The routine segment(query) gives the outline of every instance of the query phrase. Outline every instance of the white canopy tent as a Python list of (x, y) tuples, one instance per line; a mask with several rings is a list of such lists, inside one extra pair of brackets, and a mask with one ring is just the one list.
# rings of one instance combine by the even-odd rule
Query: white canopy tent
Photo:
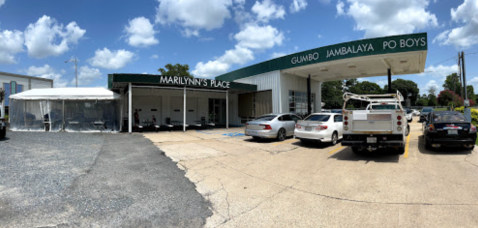
[(51, 89), (35, 89), (20, 93), (10, 96), (10, 129), (14, 131), (56, 131), (79, 132), (89, 132), (110, 131), (115, 132), (120, 131), (121, 109), (120, 95), (104, 88), (53, 88)]

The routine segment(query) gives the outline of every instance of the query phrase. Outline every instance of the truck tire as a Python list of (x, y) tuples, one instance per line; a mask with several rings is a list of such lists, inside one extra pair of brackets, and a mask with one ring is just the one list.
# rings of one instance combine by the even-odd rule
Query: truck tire
[(4, 128), (0, 130), (0, 139), (4, 139), (6, 136), (6, 128)]
[(405, 150), (405, 147), (398, 147), (398, 153), (400, 154), (404, 154)]
[(431, 144), (429, 143), (425, 135), (423, 135), (425, 143), (425, 149), (428, 150), (432, 150)]

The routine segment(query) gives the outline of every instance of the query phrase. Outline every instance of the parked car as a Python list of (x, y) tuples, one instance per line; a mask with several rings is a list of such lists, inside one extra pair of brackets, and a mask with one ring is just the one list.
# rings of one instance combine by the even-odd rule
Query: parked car
[(419, 122), (423, 122), (430, 112), (434, 111), (434, 109), (430, 107), (425, 107), (421, 109), (420, 115)]
[(420, 111), (415, 109), (412, 109), (413, 115), (415, 116), (419, 116), (420, 115)]
[(406, 112), (406, 116), (408, 123), (412, 122), (413, 118), (413, 111), (411, 109), (407, 108), (405, 108)]
[(338, 140), (342, 139), (343, 131), (343, 122), (341, 114), (333, 113), (313, 113), (303, 120), (298, 121), (298, 122), (295, 126), (294, 137), (304, 143), (312, 141), (323, 143), (324, 142), (329, 142), (333, 145), (337, 144)]
[(294, 136), (295, 125), (301, 118), (294, 114), (286, 113), (284, 114), (270, 114), (264, 115), (254, 120), (250, 121), (246, 123), (245, 135), (251, 136), (255, 139), (264, 138), (275, 138), (280, 141), (284, 141), (287, 136)]
[(332, 113), (332, 111), (327, 109), (322, 109), (320, 113)]
[(425, 148), (428, 149), (449, 146), (461, 146), (471, 150), (474, 148), (475, 143), (477, 136), (477, 130), (475, 126), (465, 119), (465, 116), (459, 112), (455, 111), (431, 111), (428, 115), (423, 126), (423, 133), (425, 141)]
[(330, 112), (335, 113), (342, 114), (343, 110), (341, 109), (334, 109)]

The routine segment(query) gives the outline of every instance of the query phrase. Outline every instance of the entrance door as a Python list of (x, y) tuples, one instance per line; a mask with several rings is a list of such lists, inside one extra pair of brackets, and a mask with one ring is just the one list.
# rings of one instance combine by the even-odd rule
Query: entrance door
[(209, 120), (217, 125), (225, 125), (226, 123), (226, 99), (216, 99), (210, 98), (209, 101)]

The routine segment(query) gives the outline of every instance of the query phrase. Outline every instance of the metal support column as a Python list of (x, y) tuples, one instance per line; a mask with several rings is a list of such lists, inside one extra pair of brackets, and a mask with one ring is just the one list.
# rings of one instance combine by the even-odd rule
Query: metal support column
[(65, 131), (65, 100), (63, 100), (62, 103), (63, 116), (62, 121), (62, 131)]
[(131, 135), (132, 131), (132, 86), (130, 82), (128, 85), (128, 131)]
[(183, 100), (183, 130), (185, 133), (186, 129), (186, 87), (184, 87)]
[(229, 129), (229, 101), (228, 90), (226, 90), (226, 129)]
[(319, 83), (318, 89), (316, 93), (316, 99), (315, 97), (316, 106), (316, 110), (314, 111), (318, 112), (322, 112), (322, 86), (323, 82), (319, 82), (318, 85)]
[(392, 84), (391, 81), (392, 81), (391, 78), (391, 70), (392, 69), (388, 68), (388, 93), (393, 93), (391, 85)]
[(310, 115), (312, 113), (311, 100), (311, 77), (309, 73), (307, 80), (307, 115)]

